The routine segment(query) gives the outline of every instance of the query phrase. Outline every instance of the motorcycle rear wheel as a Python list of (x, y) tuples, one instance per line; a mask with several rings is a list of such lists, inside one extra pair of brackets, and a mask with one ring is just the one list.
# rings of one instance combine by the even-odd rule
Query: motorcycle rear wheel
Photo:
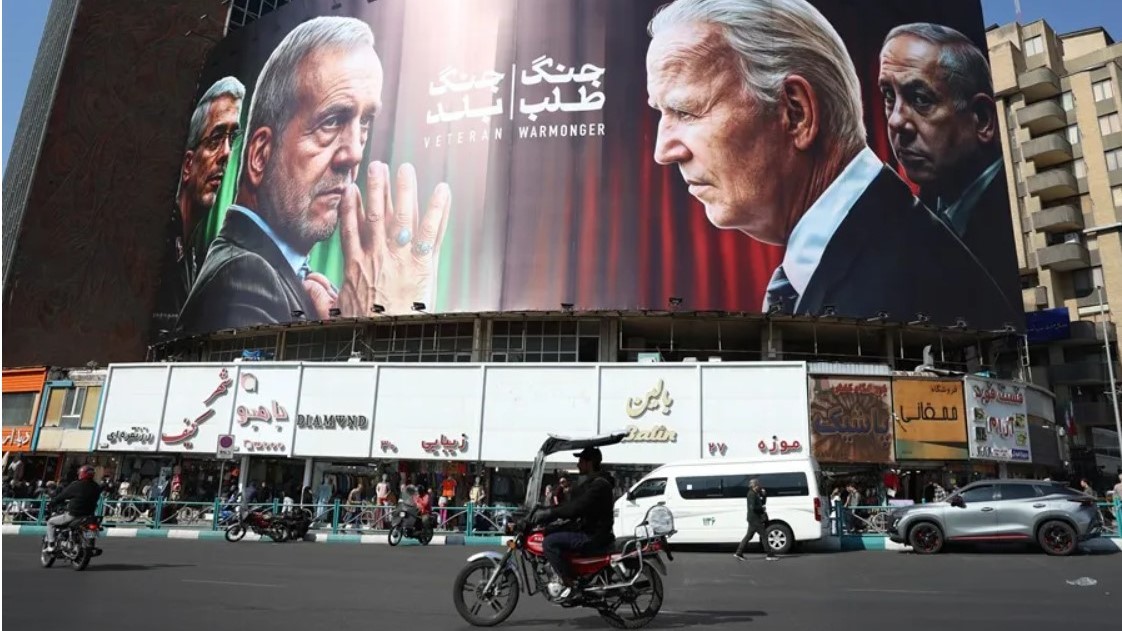
[(419, 533), (418, 537), (418, 541), (423, 545), (428, 545), (432, 541), (434, 534), (431, 529), (424, 529)]
[(404, 535), (403, 530), (400, 525), (394, 525), (388, 533), (388, 542), (390, 546), (397, 546), (401, 541)]
[[(600, 617), (610, 626), (619, 629), (638, 629), (644, 627), (654, 620), (661, 608), (663, 601), (663, 585), (661, 577), (652, 565), (644, 563), (642, 570), (643, 575), (637, 582), (636, 586), (627, 590), (621, 590), (621, 595), (609, 601), (611, 608), (603, 608), (599, 610)], [(649, 598), (649, 603), (645, 607), (640, 604)]]
[[(458, 574), (454, 583), (453, 599), (456, 610), (465, 621), (474, 626), (487, 627), (498, 625), (507, 619), (513, 612), (517, 605), (520, 595), (520, 585), (512, 570), (505, 568), (500, 570), (495, 562), (489, 559), (479, 559), (466, 565)], [(489, 599), (482, 598), (480, 592), (495, 571), (501, 572), (495, 583), (495, 594)], [(474, 603), (470, 605), (465, 601), (465, 589), (474, 596)], [(493, 612), (491, 616), (480, 615)], [(478, 574), (477, 578), (472, 578), (472, 574)]]
[(240, 524), (235, 524), (226, 529), (225, 534), (225, 539), (229, 542), (237, 542), (244, 538), (246, 534), (246, 528)]
[(70, 560), (72, 570), (83, 571), (88, 565), (92, 557), (91, 551), (79, 542), (77, 554)]
[(277, 543), (283, 543), (289, 538), (290, 534), (288, 527), (283, 524), (274, 524), (269, 531), (269, 536)]
[(53, 566), (56, 558), (54, 554), (46, 551), (46, 541), (44, 538), (41, 548), (40, 560), (42, 568), (49, 568)]

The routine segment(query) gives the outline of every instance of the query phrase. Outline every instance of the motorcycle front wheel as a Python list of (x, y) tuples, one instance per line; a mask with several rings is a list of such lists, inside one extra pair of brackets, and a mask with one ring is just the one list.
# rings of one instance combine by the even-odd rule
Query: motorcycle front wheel
[(653, 621), (659, 612), (663, 601), (663, 585), (661, 577), (651, 565), (644, 563), (641, 570), (642, 574), (633, 587), (616, 591), (617, 596), (608, 600), (607, 607), (599, 609), (600, 616), (609, 626), (619, 629), (639, 629)]
[(399, 525), (394, 525), (388, 533), (388, 542), (390, 546), (397, 546), (401, 541), (403, 537), (403, 528)]
[(246, 534), (246, 528), (240, 524), (235, 524), (226, 529), (225, 534), (225, 539), (229, 542), (237, 542), (244, 538)]
[[(478, 559), (465, 566), (456, 577), (454, 584), (453, 599), (456, 610), (466, 622), (474, 626), (487, 627), (494, 626), (503, 622), (513, 613), (520, 596), (520, 587), (514, 572), (509, 569), (500, 570), (495, 562), (489, 559)], [(492, 593), (485, 596), (482, 590), (495, 572), (501, 572), (492, 586)]]
[(44, 538), (41, 548), (40, 560), (42, 568), (49, 568), (53, 566), (56, 558), (54, 554), (46, 551), (47, 544)]

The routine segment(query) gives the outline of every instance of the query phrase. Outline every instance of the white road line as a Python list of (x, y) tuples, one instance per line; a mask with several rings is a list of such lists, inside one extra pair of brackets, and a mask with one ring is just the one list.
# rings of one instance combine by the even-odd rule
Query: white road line
[(844, 592), (861, 593), (877, 593), (900, 594), (920, 594), (924, 595), (943, 594), (946, 592), (925, 590), (907, 590), (885, 589), (845, 589)]
[(234, 586), (258, 587), (271, 588), (277, 588), (282, 587), (281, 585), (239, 582), (220, 581), (212, 580), (182, 579), (182, 582), (191, 583), (210, 584)]

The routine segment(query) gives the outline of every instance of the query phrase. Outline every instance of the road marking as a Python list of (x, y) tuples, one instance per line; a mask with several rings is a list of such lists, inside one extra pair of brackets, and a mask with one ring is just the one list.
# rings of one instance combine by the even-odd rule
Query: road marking
[(865, 593), (878, 593), (901, 594), (921, 594), (926, 595), (937, 594), (941, 594), (945, 593), (940, 591), (920, 590), (907, 590), (885, 589), (845, 589), (844, 592)]
[(182, 579), (182, 582), (193, 583), (210, 584), (234, 586), (258, 587), (271, 588), (277, 588), (282, 587), (281, 585), (239, 582), (234, 582), (210, 580)]

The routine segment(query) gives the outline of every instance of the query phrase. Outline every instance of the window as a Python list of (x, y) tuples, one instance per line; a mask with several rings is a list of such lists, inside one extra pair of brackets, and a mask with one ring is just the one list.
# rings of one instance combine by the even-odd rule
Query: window
[(631, 493), (632, 499), (637, 499), (649, 497), (663, 496), (666, 483), (666, 478), (655, 478), (646, 480), (640, 483)]
[(1079, 130), (1077, 125), (1071, 125), (1066, 128), (1066, 136), (1069, 143), (1073, 145), (1080, 143), (1080, 137)]
[(34, 407), (37, 393), (30, 392), (26, 393), (3, 393), (2, 398), (2, 426), (16, 426), (29, 425), (33, 423)]
[(1104, 153), (1108, 171), (1113, 171), (1122, 168), (1122, 149), (1115, 149)]
[(1049, 485), (1039, 485), (1038, 488), (1043, 495), (1062, 495), (1072, 497), (1083, 497), (1082, 493), (1076, 490), (1061, 484), (1053, 484)]
[(1096, 102), (1107, 100), (1113, 98), (1113, 93), (1112, 80), (1108, 78), (1104, 80), (1093, 83), (1092, 87), (1094, 98)]
[(1105, 115), (1099, 117), (1100, 134), (1104, 136), (1115, 133), (1122, 132), (1122, 123), (1120, 123), (1119, 114), (1117, 112)]
[(1080, 179), (1085, 178), (1087, 174), (1086, 169), (1086, 164), (1084, 158), (1079, 158), (1073, 161), (1073, 166), (1075, 177)]
[(1033, 485), (1027, 484), (1002, 484), (998, 486), (1001, 499), (1005, 501), (1014, 500), (1030, 499), (1040, 496)]
[(979, 502), (992, 501), (994, 494), (994, 485), (981, 485), (964, 490), (960, 494), (963, 500), (968, 504), (972, 502)]
[(1028, 37), (1024, 42), (1024, 52), (1025, 56), (1031, 56), (1043, 53), (1044, 51), (1043, 36)]
[(276, 335), (262, 335), (257, 336), (221, 339), (212, 342), (209, 349), (209, 361), (216, 362), (229, 362), (242, 357), (243, 350), (262, 350), (267, 358), (271, 359), (277, 345)]
[(102, 386), (78, 386), (67, 388), (55, 388), (50, 391), (44, 422), (44, 427), (56, 427), (65, 429), (90, 428), (94, 426)]
[(474, 322), (469, 321), (400, 325), (381, 325), (375, 326), (371, 360), (383, 362), (439, 362), (450, 363), (471, 361), (474, 336)]
[(1112, 194), (1113, 202), (1116, 208), (1122, 208), (1122, 186), (1116, 186), (1111, 188)]
[(335, 328), (318, 328), (306, 330), (290, 330), (285, 337), (283, 359), (288, 360), (325, 361), (345, 361), (350, 357), (352, 349), (360, 350), (361, 348), (355, 337), (363, 335), (351, 327), (337, 327)]
[(492, 328), (491, 351), (490, 361), (498, 362), (596, 362), (599, 358), (600, 321), (592, 319), (568, 319), (553, 321), (494, 321)]
[(1072, 92), (1068, 91), (1062, 93), (1061, 101), (1064, 111), (1069, 112), (1074, 110), (1074, 101), (1073, 97)]
[(769, 497), (809, 496), (809, 488), (806, 474), (801, 472), (772, 474), (680, 477), (676, 482), (679, 493), (684, 500), (713, 499), (743, 499), (747, 497), (749, 480), (754, 478), (759, 480)]

